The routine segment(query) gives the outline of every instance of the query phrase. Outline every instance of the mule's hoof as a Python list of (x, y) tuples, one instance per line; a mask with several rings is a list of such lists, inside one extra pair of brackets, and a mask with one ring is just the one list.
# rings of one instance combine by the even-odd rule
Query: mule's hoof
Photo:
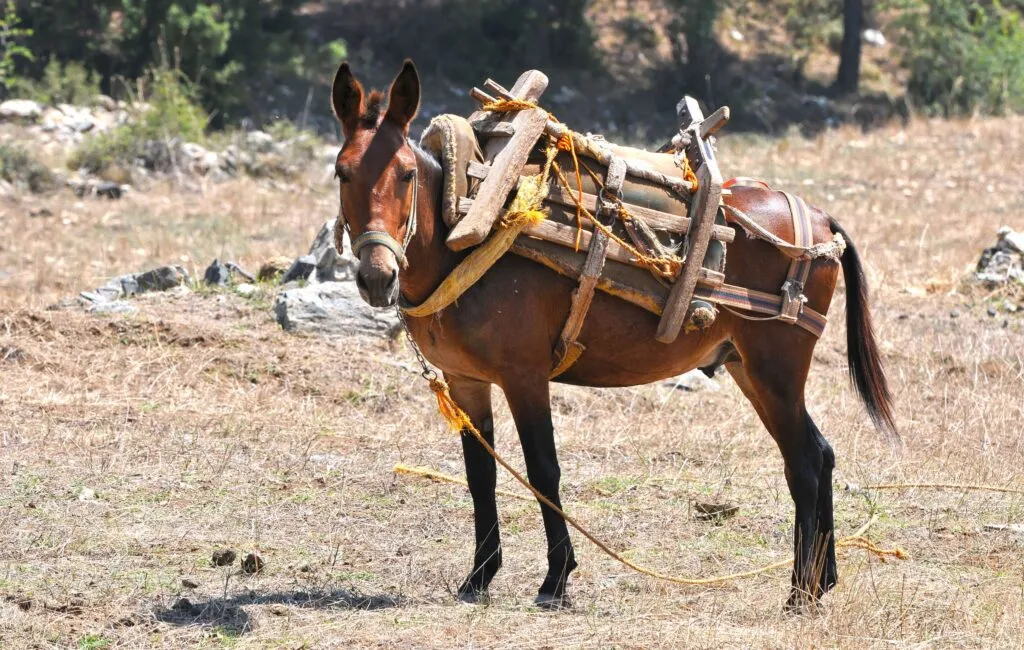
[(477, 604), (489, 602), (489, 595), (487, 590), (478, 590), (471, 587), (461, 587), (457, 594), (457, 601), (461, 603), (470, 604)]
[(565, 595), (560, 595), (548, 593), (539, 593), (535, 600), (535, 604), (538, 608), (550, 611), (564, 610), (572, 608), (569, 598)]
[(805, 591), (793, 589), (784, 607), (784, 613), (792, 615), (809, 615), (817, 612), (820, 604), (820, 597), (810, 594)]

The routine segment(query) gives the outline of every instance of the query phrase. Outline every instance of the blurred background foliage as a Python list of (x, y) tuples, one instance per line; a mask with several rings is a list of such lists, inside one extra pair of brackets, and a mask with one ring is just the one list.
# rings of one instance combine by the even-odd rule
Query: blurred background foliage
[[(651, 0), (646, 2), (619, 0), (318, 0), (7, 0), (0, 13), (0, 93), (51, 103), (85, 103), (100, 92), (122, 99), (162, 92), (157, 71), (173, 70), (186, 98), (204, 111), (203, 129), (288, 116), (324, 115), (330, 78), (340, 59), (347, 58), (369, 79), (384, 85), (405, 55), (415, 58), (428, 85), (427, 100), (468, 110), (464, 89), (490, 76), (509, 83), (524, 69), (538, 67), (551, 75), (554, 108), (614, 129), (655, 108), (662, 114), (685, 91), (712, 105), (732, 104), (738, 127), (773, 131), (789, 122), (812, 121), (815, 105), (853, 91), (850, 113), (865, 124), (918, 110), (945, 115), (1013, 113), (1024, 109), (1024, 28), (1021, 23), (1022, 0)], [(861, 64), (861, 28), (881, 29), (889, 40), (884, 55)], [(835, 84), (838, 60), (857, 57), (852, 83)], [(852, 24), (857, 31), (852, 41), (843, 41)]]

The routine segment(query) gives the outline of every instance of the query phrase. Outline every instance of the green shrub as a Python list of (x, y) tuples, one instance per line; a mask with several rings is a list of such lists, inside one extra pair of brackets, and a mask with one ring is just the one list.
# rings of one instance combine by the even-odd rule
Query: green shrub
[(1024, 29), (1019, 11), (1005, 8), (998, 0), (983, 4), (975, 0), (913, 0), (906, 3), (900, 25), (903, 29), (904, 63), (909, 70), (908, 93), (915, 102), (929, 112), (950, 115), (979, 113), (1000, 114), (1024, 110)]
[(41, 79), (36, 81), (20, 78), (14, 86), (14, 91), (20, 96), (31, 98), (40, 103), (54, 105), (61, 103), (80, 105), (90, 105), (100, 93), (98, 78), (79, 62), (70, 62), (63, 64), (52, 58), (45, 68)]
[(80, 61), (87, 70), (102, 73), (102, 88), (116, 95), (119, 79), (138, 79), (155, 65), (161, 65), (169, 52), (173, 65), (195, 82), (200, 101), (219, 121), (249, 114), (281, 80), (304, 75), (306, 63), (314, 54), (295, 12), (306, 0), (87, 0), (18, 0), (22, 18), (33, 32), (27, 44), (37, 52), (47, 52), (47, 60), (34, 65), (22, 63), (28, 77), (42, 78), (47, 61)]
[(50, 169), (36, 160), (26, 151), (20, 147), (0, 144), (0, 178), (21, 189), (27, 189), (34, 193), (41, 193), (51, 191), (57, 187), (57, 179)]
[(34, 56), (31, 50), (21, 42), (33, 35), (32, 30), (21, 27), (21, 20), (18, 15), (13, 0), (7, 0), (0, 15), (0, 86), (8, 90), (19, 81), (15, 71), (19, 59), (23, 61), (34, 61)]
[(165, 67), (153, 69), (147, 76), (136, 83), (137, 93), (131, 121), (106, 133), (84, 140), (69, 159), (69, 167), (97, 173), (114, 165), (128, 167), (141, 157), (148, 167), (160, 171), (168, 171), (176, 165), (174, 144), (182, 142), (204, 143), (210, 117), (198, 103), (196, 87), (177, 69)]

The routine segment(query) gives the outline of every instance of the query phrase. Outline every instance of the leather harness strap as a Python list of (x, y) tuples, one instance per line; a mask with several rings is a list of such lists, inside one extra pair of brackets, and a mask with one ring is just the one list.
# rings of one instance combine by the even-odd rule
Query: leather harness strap
[[(382, 231), (366, 231), (353, 240), (351, 244), (353, 256), (358, 260), (362, 249), (370, 245), (380, 245), (390, 250), (395, 256), (400, 268), (404, 270), (408, 267), (408, 261), (405, 252), (417, 230), (418, 179), (414, 178), (412, 185), (412, 202), (409, 214), (405, 222), (406, 230), (404, 240), (400, 242), (388, 232)], [(349, 228), (347, 221), (344, 217), (342, 209), (339, 220), (335, 227), (335, 243), (339, 252), (343, 250), (338, 225)]]
[[(578, 287), (573, 291), (569, 315), (564, 326), (554, 352), (554, 367), (549, 377), (552, 379), (562, 374), (574, 364), (586, 349), (577, 339), (580, 333), (591, 304), (596, 287), (604, 267), (607, 255), (608, 236), (600, 229), (594, 228), (589, 250), (580, 274)], [(604, 208), (604, 195), (609, 194), (619, 199), (627, 170), (625, 159), (613, 155), (609, 162), (604, 186), (598, 196), (595, 215), (601, 215)]]
[[(786, 323), (793, 324), (797, 323), (800, 314), (807, 299), (803, 292), (812, 261), (802, 257), (792, 259), (786, 280), (781, 288), (782, 301), (779, 314), (779, 319)], [(794, 226), (794, 245), (806, 249), (813, 245), (813, 228), (806, 203), (801, 198), (787, 192), (783, 192), (789, 204)]]

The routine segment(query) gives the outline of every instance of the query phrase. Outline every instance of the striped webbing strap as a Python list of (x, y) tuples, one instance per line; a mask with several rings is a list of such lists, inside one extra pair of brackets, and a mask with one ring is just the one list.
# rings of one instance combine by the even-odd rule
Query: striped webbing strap
[[(698, 287), (694, 295), (728, 306), (765, 315), (792, 324), (796, 324), (817, 337), (821, 336), (827, 323), (827, 317), (805, 305), (807, 299), (803, 292), (813, 259), (800, 257), (792, 260), (784, 283), (779, 294), (772, 294), (726, 284), (714, 288)], [(784, 192), (789, 205), (794, 227), (794, 245), (806, 248), (813, 246), (813, 227), (808, 206), (800, 197)], [(734, 179), (726, 184), (745, 186), (753, 185), (769, 188), (764, 182), (751, 179)]]

